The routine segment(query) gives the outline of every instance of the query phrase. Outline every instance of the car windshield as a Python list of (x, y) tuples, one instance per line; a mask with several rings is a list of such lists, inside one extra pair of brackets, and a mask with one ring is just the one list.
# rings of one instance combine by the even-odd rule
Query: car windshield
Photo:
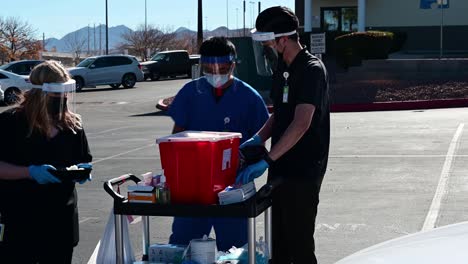
[(10, 63), (3, 65), (0, 66), (0, 69), (4, 70), (10, 66), (11, 65), (12, 65), (11, 61)]
[(95, 60), (95, 58), (90, 58), (86, 59), (78, 64), (77, 67), (87, 67), (92, 64)]
[(160, 53), (155, 55), (150, 59), (153, 61), (160, 61), (164, 59), (166, 57), (165, 54), (162, 54)]

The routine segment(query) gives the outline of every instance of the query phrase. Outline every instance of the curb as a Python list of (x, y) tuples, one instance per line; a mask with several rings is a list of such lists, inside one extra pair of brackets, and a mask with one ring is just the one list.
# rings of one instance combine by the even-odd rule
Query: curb
[[(386, 111), (409, 110), (432, 109), (443, 108), (447, 108), (468, 107), (468, 97), (463, 99), (445, 99), (429, 100), (407, 101), (383, 102), (368, 103), (348, 104), (335, 104), (331, 105), (331, 112), (354, 112), (377, 111)], [(160, 99), (155, 107), (158, 109), (164, 111), (168, 110), (169, 106), (162, 102), (166, 99)], [(273, 110), (273, 105), (268, 105), (268, 110), (271, 114)]]

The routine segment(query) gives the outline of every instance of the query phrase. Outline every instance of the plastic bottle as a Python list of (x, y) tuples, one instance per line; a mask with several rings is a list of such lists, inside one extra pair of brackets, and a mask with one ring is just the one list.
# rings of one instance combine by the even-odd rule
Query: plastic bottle
[(158, 203), (165, 204), (169, 204), (170, 202), (170, 191), (166, 182), (166, 177), (164, 174), (164, 169), (160, 177), (160, 182), (156, 187), (156, 198), (158, 202)]

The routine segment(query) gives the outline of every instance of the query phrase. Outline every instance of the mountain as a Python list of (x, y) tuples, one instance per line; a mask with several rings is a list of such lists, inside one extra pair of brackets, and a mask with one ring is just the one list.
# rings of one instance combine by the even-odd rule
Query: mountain
[[(99, 25), (95, 27), (84, 27), (78, 30), (68, 33), (64, 37), (60, 39), (52, 38), (46, 39), (46, 44), (45, 46), (47, 50), (51, 51), (55, 48), (57, 52), (70, 52), (70, 45), (75, 45), (78, 43), (84, 43), (83, 48), (84, 52), (88, 50), (88, 38), (89, 40), (89, 50), (99, 50), (99, 45), (101, 41), (101, 50), (105, 50), (105, 25)], [(111, 50), (118, 46), (123, 40), (121, 36), (125, 33), (133, 30), (123, 25), (112, 27), (109, 28), (109, 49)]]
[[(89, 50), (99, 50), (99, 42), (101, 42), (101, 50), (105, 51), (105, 25), (99, 25), (95, 27), (85, 27), (67, 34), (62, 39), (52, 38), (46, 39), (46, 49), (49, 51), (53, 51), (62, 52), (70, 52), (71, 50), (70, 46), (77, 45), (77, 43), (84, 43), (83, 48), (84, 53), (88, 50), (88, 33), (89, 35)], [(113, 49), (123, 42), (122, 34), (133, 30), (124, 25), (114, 26), (109, 28), (109, 50)], [(190, 38), (197, 38), (197, 32), (184, 27), (180, 27), (174, 31), (177, 39)], [(211, 31), (205, 31), (203, 32), (205, 38), (213, 36), (226, 36), (227, 28), (225, 27), (219, 27)], [(243, 36), (243, 29), (236, 29), (234, 30), (229, 30), (229, 37)]]

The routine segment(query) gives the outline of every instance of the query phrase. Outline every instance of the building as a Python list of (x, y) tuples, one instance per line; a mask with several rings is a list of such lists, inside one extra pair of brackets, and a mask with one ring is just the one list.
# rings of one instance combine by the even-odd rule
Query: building
[(468, 0), (443, 0), (444, 8), (439, 8), (443, 3), (438, 4), (436, 0), (295, 0), (295, 11), (305, 32), (345, 32), (371, 30), (382, 30), (402, 33), (407, 36), (403, 50), (409, 53), (426, 53), (439, 52), (441, 44), (441, 25), (443, 25), (443, 47), (444, 53), (452, 53), (457, 54), (468, 53)]

